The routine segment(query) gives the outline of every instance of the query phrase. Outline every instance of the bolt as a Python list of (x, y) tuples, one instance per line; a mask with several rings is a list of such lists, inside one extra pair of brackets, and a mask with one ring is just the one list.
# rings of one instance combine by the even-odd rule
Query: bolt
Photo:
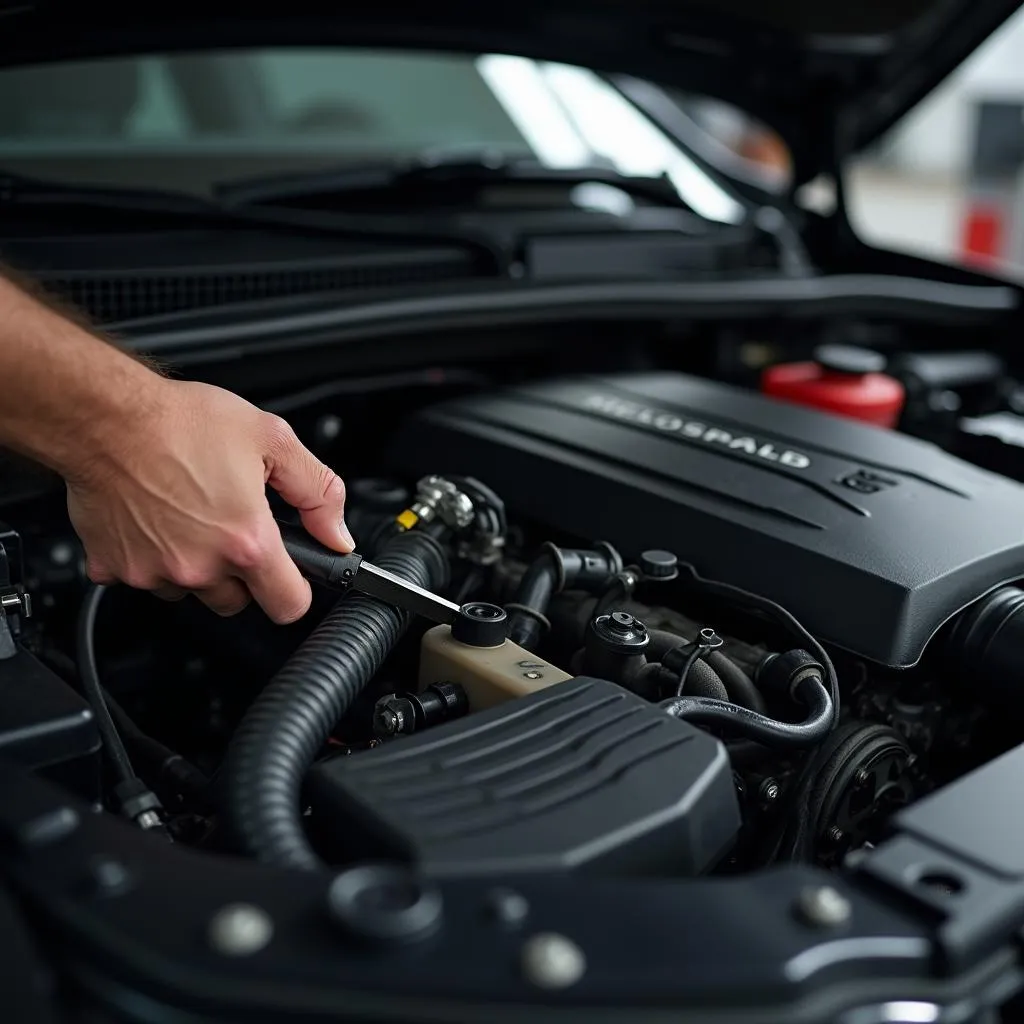
[(380, 733), (386, 735), (390, 735), (399, 731), (402, 723), (400, 715), (388, 708), (378, 710), (377, 720), (376, 724)]
[(487, 899), (487, 907), (489, 915), (502, 924), (508, 926), (517, 926), (525, 920), (529, 913), (529, 905), (526, 899), (516, 891), (505, 888), (498, 888), (489, 893)]
[(766, 810), (772, 806), (778, 798), (780, 794), (780, 788), (777, 782), (771, 778), (766, 778), (760, 786), (758, 796), (761, 807)]
[(338, 416), (329, 414), (320, 418), (316, 425), (316, 431), (320, 440), (327, 441), (336, 439), (341, 435), (343, 428), (343, 422)]
[(214, 915), (210, 922), (208, 935), (211, 946), (218, 952), (228, 956), (245, 956), (253, 954), (267, 946), (273, 934), (273, 922), (267, 913), (257, 906), (243, 903), (226, 905)]
[(869, 782), (870, 778), (869, 772), (866, 769), (862, 768), (855, 773), (854, 781), (857, 786), (864, 786)]
[(586, 959), (581, 949), (568, 938), (556, 933), (540, 933), (530, 938), (523, 946), (521, 956), (522, 969), (527, 980), (538, 988), (549, 989), (558, 989), (570, 987), (582, 977), (586, 969)]
[(415, 726), (415, 711), (410, 701), (406, 698), (392, 694), (380, 699), (375, 706), (373, 716), (373, 728), (376, 733), (383, 736), (392, 736), (406, 732), (412, 732)]
[(797, 900), (797, 909), (800, 916), (810, 925), (825, 928), (837, 927), (849, 921), (852, 908), (848, 899), (832, 886), (818, 886), (804, 889)]
[(60, 566), (68, 565), (74, 560), (75, 554), (74, 548), (70, 544), (63, 542), (59, 542), (52, 547), (50, 551), (50, 557), (53, 564)]
[(835, 845), (838, 845), (844, 841), (845, 837), (843, 830), (836, 826), (833, 826), (829, 831), (827, 835), (829, 842)]
[(524, 677), (528, 679), (535, 680), (543, 678), (543, 673), (536, 671), (532, 670), (523, 673)]
[(635, 626), (636, 622), (635, 618), (631, 614), (623, 612), (612, 612), (609, 618), (611, 629), (616, 632), (628, 632)]
[(96, 895), (109, 896), (117, 895), (127, 890), (131, 883), (131, 876), (126, 867), (117, 860), (102, 857), (89, 864), (89, 876), (92, 889)]

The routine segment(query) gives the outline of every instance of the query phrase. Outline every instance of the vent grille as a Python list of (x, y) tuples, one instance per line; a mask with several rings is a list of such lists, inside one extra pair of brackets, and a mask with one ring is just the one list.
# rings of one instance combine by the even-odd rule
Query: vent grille
[(377, 288), (439, 282), (477, 276), (469, 258), (459, 256), (446, 260), (423, 261), (383, 266), (304, 266), (300, 264), (285, 268), (161, 274), (157, 273), (119, 273), (103, 276), (42, 275), (42, 280), (47, 288), (86, 312), (95, 322), (109, 323), (240, 302), (333, 291), (359, 291)]

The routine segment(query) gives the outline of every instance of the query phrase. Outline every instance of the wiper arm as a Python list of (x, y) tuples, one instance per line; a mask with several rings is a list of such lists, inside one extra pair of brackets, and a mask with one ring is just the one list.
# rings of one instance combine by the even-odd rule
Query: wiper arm
[(297, 231), (403, 244), (458, 245), (474, 250), (502, 273), (512, 260), (496, 240), (481, 233), (440, 224), (436, 227), (425, 217), (419, 219), (404, 217), (311, 211), (282, 207), (237, 205), (168, 190), (66, 185), (9, 173), (0, 169), (0, 213), (6, 207), (43, 210), (63, 207), (121, 214), (145, 214), (225, 227), (274, 229), (293, 233)]
[(642, 177), (623, 174), (610, 165), (599, 164), (583, 167), (551, 168), (532, 157), (513, 156), (486, 150), (474, 155), (435, 156), (427, 153), (410, 158), (342, 167), (317, 172), (241, 179), (216, 185), (214, 191), (216, 198), (233, 209), (251, 205), (282, 203), (361, 192), (398, 192), (420, 188), (459, 186), (470, 188), (495, 184), (556, 185), (604, 184), (659, 205), (690, 209), (668, 177)]

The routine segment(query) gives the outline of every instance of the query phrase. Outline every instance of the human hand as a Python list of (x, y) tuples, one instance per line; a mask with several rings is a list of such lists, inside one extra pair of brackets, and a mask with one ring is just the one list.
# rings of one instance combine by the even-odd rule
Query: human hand
[(228, 391), (200, 383), (171, 381), (154, 375), (145, 392), (96, 432), (99, 440), (66, 477), (70, 518), (86, 549), (88, 575), (96, 583), (123, 582), (173, 600), (192, 592), (219, 615), (235, 615), (254, 597), (271, 619), (284, 625), (303, 617), (311, 602), (310, 587), (287, 554), (266, 497), (267, 484), (299, 511), (305, 528), (319, 541), (343, 553), (355, 547), (343, 519), (345, 492), (343, 480), (305, 449), (285, 421), (262, 411)]

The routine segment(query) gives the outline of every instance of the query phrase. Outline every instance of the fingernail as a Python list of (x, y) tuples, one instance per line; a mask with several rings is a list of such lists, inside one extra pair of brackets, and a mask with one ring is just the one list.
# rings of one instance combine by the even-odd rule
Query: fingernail
[(355, 546), (355, 541), (346, 523), (344, 518), (342, 518), (339, 523), (339, 529), (342, 539), (347, 543), (350, 548), (354, 550)]

